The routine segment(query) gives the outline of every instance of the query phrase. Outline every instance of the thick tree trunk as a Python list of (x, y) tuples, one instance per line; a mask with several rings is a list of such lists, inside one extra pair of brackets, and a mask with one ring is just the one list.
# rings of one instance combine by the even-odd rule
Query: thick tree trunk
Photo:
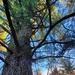
[[(30, 43), (30, 39), (32, 32), (30, 28), (29, 27), (27, 28), (28, 27), (23, 27), (18, 33), (17, 35), (19, 44), (20, 46), (19, 50), (16, 50), (16, 48), (12, 39), (9, 46), (14, 52), (12, 55), (8, 55), (8, 57), (6, 57), (6, 61), (7, 61), (9, 65), (7, 67), (5, 64), (3, 70), (2, 75), (33, 75), (32, 72), (32, 62), (31, 58), (32, 60), (31, 55), (31, 50)], [(20, 52), (17, 52), (18, 51)]]
[(32, 69), (31, 65), (32, 67), (31, 53), (31, 49), (30, 45), (26, 43), (24, 46), (22, 44), (22, 48), (21, 46), (19, 50), (21, 51), (18, 53), (17, 52), (12, 54), (13, 55), (8, 55), (6, 58), (7, 63), (8, 61), (8, 66), (4, 65), (3, 71), (2, 75), (33, 75), (32, 73)]
[(31, 67), (32, 63), (30, 58), (25, 57), (25, 55), (23, 55), (19, 57), (15, 57), (14, 53), (11, 57), (10, 55), (9, 64), (7, 67), (5, 64), (2, 75), (32, 75), (32, 68)]

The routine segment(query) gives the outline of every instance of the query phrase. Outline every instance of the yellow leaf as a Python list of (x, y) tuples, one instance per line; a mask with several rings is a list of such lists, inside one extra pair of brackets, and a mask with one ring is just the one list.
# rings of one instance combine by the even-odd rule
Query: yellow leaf
[(0, 29), (0, 37), (1, 39), (5, 39), (8, 33), (1, 28)]
[[(1, 28), (0, 29), (0, 39), (2, 39), (2, 40), (6, 39), (8, 33)], [(6, 48), (1, 45), (0, 46), (0, 51), (2, 51), (6, 52), (7, 51)], [(0, 41), (3, 42), (1, 40)]]
[(64, 35), (63, 31), (61, 30), (60, 30), (57, 35), (59, 39), (62, 39)]
[(33, 35), (32, 38), (36, 38), (36, 35)]
[(59, 0), (60, 4), (61, 3), (65, 2), (65, 0)]
[(6, 48), (0, 45), (0, 51), (2, 51), (6, 52), (8, 50)]
[(31, 22), (34, 22), (34, 19), (30, 19)]
[(33, 23), (33, 25), (36, 25), (37, 24), (34, 19), (30, 19), (31, 23)]

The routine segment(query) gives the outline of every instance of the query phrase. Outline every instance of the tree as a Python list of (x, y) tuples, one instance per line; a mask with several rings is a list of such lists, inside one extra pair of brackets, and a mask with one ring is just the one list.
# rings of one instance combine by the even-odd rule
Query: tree
[(50, 75), (60, 75), (59, 70), (58, 72), (57, 68), (56, 66)]
[(75, 74), (74, 70), (75, 70), (73, 63), (73, 62), (68, 59), (61, 58), (60, 61), (60, 66), (54, 67), (51, 73), (49, 74), (52, 75), (74, 75)]
[(41, 71), (38, 67), (36, 74), (37, 75), (42, 75), (41, 72)]
[(70, 74), (74, 75), (72, 74), (74, 74), (74, 69), (75, 69), (72, 62), (68, 59), (63, 59), (62, 57), (61, 62), (62, 67), (60, 68), (63, 68), (65, 73)]
[[(9, 34), (8, 35), (6, 38), (8, 39), (4, 40), (3, 38), (1, 42), (0, 40), (0, 44), (7, 49), (7, 52), (6, 57), (4, 60), (1, 56), (0, 58), (5, 64), (3, 68), (3, 70), (2, 75), (33, 75), (32, 72), (32, 63), (38, 60), (49, 58), (56, 58), (67, 57), (62, 55), (66, 52), (68, 48), (74, 47), (74, 44), (75, 40), (71, 39), (69, 40), (65, 40), (67, 37), (66, 38), (67, 34), (64, 37), (64, 31), (69, 30), (65, 27), (65, 28), (63, 32), (63, 30), (60, 32), (61, 24), (62, 26), (61, 22), (64, 21), (66, 22), (68, 18), (75, 16), (75, 12), (73, 12), (61, 18), (61, 16), (57, 10), (56, 3), (57, 1), (59, 4), (58, 0), (17, 0), (19, 1), (11, 0), (3, 0), (0, 7), (1, 13), (2, 16), (0, 17), (1, 21), (0, 27)], [(59, 51), (56, 46), (55, 45), (59, 46), (63, 49), (60, 51)], [(54, 39), (53, 35), (59, 35), (55, 38), (58, 38), (58, 40)], [(55, 48), (57, 49), (56, 51), (58, 52), (54, 52)], [(54, 31), (57, 31), (57, 33), (54, 34)], [(7, 38), (9, 35), (10, 37), (9, 39)], [(43, 45), (44, 47), (42, 51), (42, 49)], [(61, 33), (63, 34), (61, 35), (60, 33)], [(51, 51), (52, 50), (52, 51), (52, 55), (51, 52)], [(4, 43), (6, 42), (7, 44)], [(45, 49), (48, 48), (47, 50)], [(0, 37), (1, 39), (1, 35)], [(65, 39), (63, 38), (65, 37)], [(65, 46), (65, 50), (64, 48)], [(54, 48), (52, 49), (50, 48)], [(63, 46), (60, 46), (61, 45)]]

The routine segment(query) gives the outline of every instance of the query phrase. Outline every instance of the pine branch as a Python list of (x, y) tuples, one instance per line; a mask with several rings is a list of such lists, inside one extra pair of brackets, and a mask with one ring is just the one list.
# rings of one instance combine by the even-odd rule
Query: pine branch
[(9, 26), (11, 30), (12, 35), (16, 46), (18, 50), (19, 47), (19, 44), (17, 38), (16, 33), (11, 20), (10, 15), (9, 9), (8, 6), (8, 0), (3, 0), (3, 2), (5, 10), (6, 15), (8, 20)]
[(71, 17), (75, 16), (75, 12), (74, 12), (70, 14), (65, 16), (56, 22), (50, 27), (42, 41), (36, 46), (32, 53), (32, 57), (36, 51), (39, 47), (45, 40), (49, 34), (52, 29), (58, 24), (63, 21)]

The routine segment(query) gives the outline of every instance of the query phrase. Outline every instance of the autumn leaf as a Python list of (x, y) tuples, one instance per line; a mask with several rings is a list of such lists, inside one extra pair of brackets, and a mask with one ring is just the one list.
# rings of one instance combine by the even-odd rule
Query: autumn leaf
[(36, 37), (36, 35), (33, 35), (32, 38), (35, 39)]
[[(8, 34), (8, 33), (1, 28), (0, 29), (0, 39), (4, 40), (5, 40)], [(0, 51), (6, 51), (6, 48), (0, 45)], [(3, 42), (1, 40), (0, 41)]]
[(2, 51), (6, 52), (7, 51), (6, 48), (0, 45), (0, 53)]
[(0, 38), (4, 40), (6, 37), (8, 33), (1, 28), (0, 29)]

